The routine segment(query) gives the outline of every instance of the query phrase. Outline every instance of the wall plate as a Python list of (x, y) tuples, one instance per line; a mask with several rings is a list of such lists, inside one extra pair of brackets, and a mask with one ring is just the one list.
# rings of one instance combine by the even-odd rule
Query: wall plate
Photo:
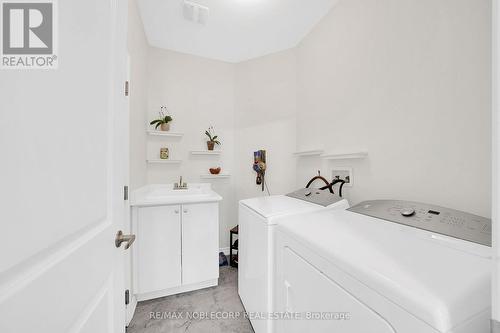
[(341, 179), (346, 180), (346, 182), (344, 186), (347, 186), (352, 187), (353, 183), (353, 176), (352, 167), (336, 167), (332, 168), (332, 180), (336, 179), (337, 177)]

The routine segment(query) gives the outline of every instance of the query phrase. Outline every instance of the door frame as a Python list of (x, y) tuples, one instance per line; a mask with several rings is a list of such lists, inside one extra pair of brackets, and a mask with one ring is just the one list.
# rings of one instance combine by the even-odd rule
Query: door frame
[[(110, 123), (112, 127), (112, 135), (110, 151), (113, 174), (109, 175), (112, 185), (112, 219), (116, 230), (127, 231), (126, 224), (127, 215), (123, 207), (129, 204), (124, 201), (124, 185), (128, 184), (128, 126), (129, 122), (128, 115), (128, 97), (125, 92), (125, 83), (128, 78), (127, 40), (128, 26), (128, 2), (120, 0), (110, 0), (115, 14), (114, 21), (112, 22), (113, 36), (110, 55), (111, 59), (109, 63), (113, 66), (110, 79), (110, 105), (112, 112)], [(128, 255), (124, 251), (124, 244), (119, 248), (115, 249), (115, 267), (114, 276), (115, 289), (113, 305), (120, 307), (114, 310), (115, 319), (113, 331), (117, 333), (125, 333), (127, 313), (124, 299), (125, 289), (125, 259)], [(131, 252), (130, 248), (127, 252)]]
[(500, 128), (500, 101), (498, 92), (500, 80), (500, 70), (498, 57), (500, 56), (500, 31), (499, 33), (500, 5), (499, 0), (493, 0), (492, 3), (492, 221), (493, 253), (492, 302), (492, 314), (491, 329), (495, 333), (500, 333), (500, 227), (499, 223), (500, 213), (500, 206), (499, 202), (500, 196), (500, 140), (499, 134)]
[[(124, 154), (125, 156), (125, 185), (128, 189), (128, 198), (124, 202), (124, 231), (127, 235), (132, 233), (131, 216), (131, 210), (129, 198), (130, 198), (130, 129), (130, 116), (131, 72), (131, 57), (129, 51), (127, 54), (127, 65), (126, 80), (128, 83), (128, 92), (126, 100), (126, 106), (127, 130), (126, 136), (127, 148)], [(129, 290), (129, 304), (125, 304), (125, 326), (129, 325), (133, 317), (137, 304), (137, 299), (136, 299), (133, 285), (132, 264), (132, 251), (127, 251), (125, 255), (125, 263), (124, 267), (125, 281), (125, 290)]]

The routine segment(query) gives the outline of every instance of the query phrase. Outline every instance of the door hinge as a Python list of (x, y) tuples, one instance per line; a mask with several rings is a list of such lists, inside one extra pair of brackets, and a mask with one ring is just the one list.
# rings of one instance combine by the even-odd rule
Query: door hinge
[(127, 81), (129, 80), (125, 81), (125, 96), (129, 96), (129, 81)]
[(129, 199), (129, 190), (128, 186), (124, 186), (124, 199), (125, 201)]
[(127, 290), (125, 290), (125, 305), (128, 305), (130, 302), (130, 292), (127, 288)]

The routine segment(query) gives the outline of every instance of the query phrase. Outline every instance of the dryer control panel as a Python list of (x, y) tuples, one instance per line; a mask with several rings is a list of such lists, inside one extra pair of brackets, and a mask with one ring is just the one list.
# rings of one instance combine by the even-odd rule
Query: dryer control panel
[(362, 202), (348, 209), (349, 211), (417, 228), (488, 246), (492, 245), (492, 220), (483, 217), (456, 210), (428, 204), (414, 202), (393, 200), (375, 200)]

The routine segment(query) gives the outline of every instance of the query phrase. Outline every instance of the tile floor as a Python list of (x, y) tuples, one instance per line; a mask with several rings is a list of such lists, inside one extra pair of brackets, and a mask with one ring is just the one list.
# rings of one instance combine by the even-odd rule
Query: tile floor
[[(193, 333), (254, 333), (249, 320), (244, 317), (244, 309), (237, 292), (237, 269), (226, 266), (220, 268), (219, 286), (211, 288), (145, 301), (139, 303), (133, 318), (126, 333), (176, 333), (180, 332)], [(194, 315), (205, 314), (213, 313), (226, 316), (232, 314), (234, 318), (215, 319), (208, 319), (194, 318)], [(191, 314), (191, 319), (187, 316)]]

